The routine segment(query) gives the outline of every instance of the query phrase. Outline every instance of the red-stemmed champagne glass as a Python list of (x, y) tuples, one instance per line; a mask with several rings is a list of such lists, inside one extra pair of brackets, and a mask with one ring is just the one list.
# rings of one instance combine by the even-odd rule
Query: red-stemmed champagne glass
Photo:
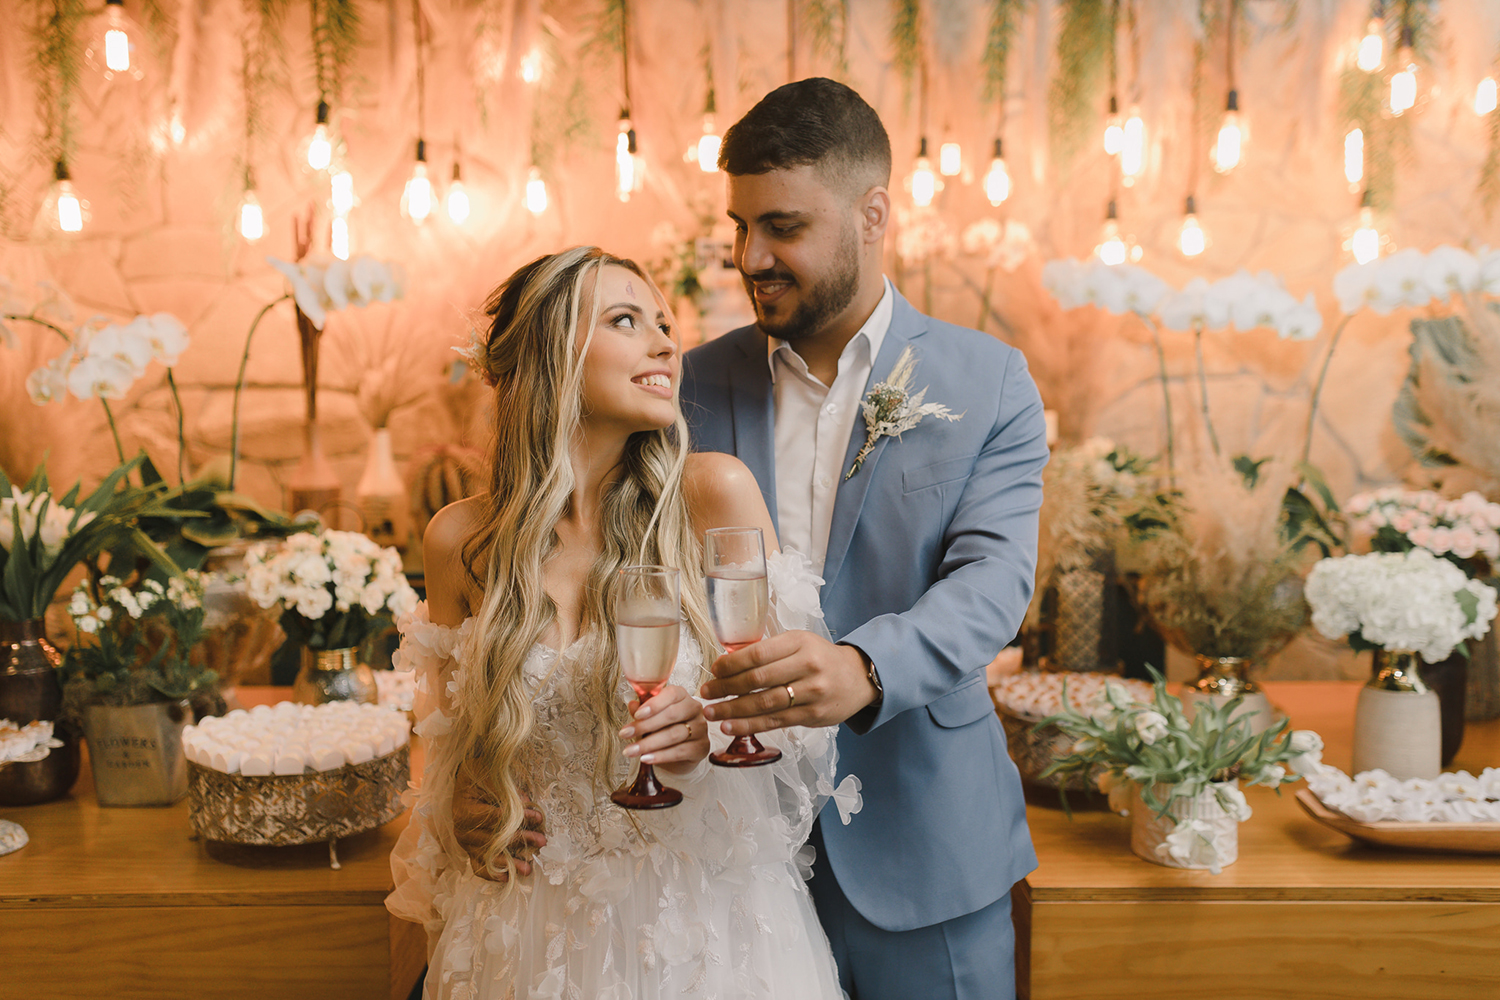
[[(678, 570), (656, 565), (638, 565), (621, 568), (612, 599), (618, 649), (622, 674), (642, 703), (657, 694), (668, 681), (677, 657), (680, 625), (680, 581)], [(641, 810), (667, 808), (682, 802), (682, 792), (659, 783), (651, 765), (641, 760), (634, 782), (613, 792), (610, 800), (624, 808)]]
[[(766, 564), (762, 531), (752, 527), (727, 527), (708, 530), (705, 536), (705, 572), (711, 621), (719, 642), (729, 652), (737, 651), (763, 638), (769, 606)], [(753, 735), (735, 737), (725, 750), (710, 754), (712, 764), (727, 767), (761, 766), (778, 760), (782, 755), (780, 750), (763, 746)]]

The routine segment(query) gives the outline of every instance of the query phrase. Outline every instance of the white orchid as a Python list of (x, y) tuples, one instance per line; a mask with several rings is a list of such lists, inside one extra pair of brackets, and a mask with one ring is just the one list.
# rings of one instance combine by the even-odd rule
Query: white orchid
[(268, 256), (266, 260), (286, 277), (298, 307), (319, 331), (325, 326), (328, 312), (353, 306), (362, 307), (377, 302), (390, 302), (404, 295), (404, 269), (392, 262), (385, 262), (367, 255), (359, 255), (347, 262), (320, 254), (297, 264)]
[(1477, 290), (1480, 284), (1480, 261), (1476, 255), (1460, 248), (1444, 245), (1436, 248), (1427, 254), (1423, 266), (1423, 276), (1427, 289), (1432, 297), (1444, 302), (1455, 294), (1465, 294)]

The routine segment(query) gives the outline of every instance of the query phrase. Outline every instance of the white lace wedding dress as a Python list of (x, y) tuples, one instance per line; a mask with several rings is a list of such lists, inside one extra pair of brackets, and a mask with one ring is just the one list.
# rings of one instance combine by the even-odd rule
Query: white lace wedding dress
[[(425, 996), (453, 1000), (665, 1000), (669, 998), (762, 998), (784, 1000), (842, 998), (829, 948), (802, 880), (812, 859), (804, 841), (822, 803), (834, 796), (845, 822), (859, 809), (858, 779), (847, 777), (834, 789), (834, 729), (776, 731), (760, 738), (784, 751), (781, 761), (766, 767), (724, 770), (703, 762), (692, 774), (662, 776), (685, 794), (680, 806), (658, 811), (626, 812), (593, 785), (593, 731), (600, 721), (577, 692), (590, 665), (571, 655), (537, 644), (524, 667), (535, 694), (535, 728), (520, 765), (525, 786), (545, 818), (546, 846), (534, 858), (534, 872), (509, 893), (476, 875), (452, 836), (451, 777), (428, 772), (413, 795), (413, 817), (392, 855), (395, 890), (386, 902), (392, 913), (427, 927), (430, 959)], [(418, 732), (428, 742), (443, 739), (451, 725), (453, 682), (473, 619), (456, 629), (430, 623), (425, 603), (403, 621), (399, 667), (417, 670)], [(684, 629), (671, 682), (696, 691), (704, 654)], [(786, 622), (796, 586), (785, 586), (776, 604)], [(729, 741), (710, 725), (715, 750)]]

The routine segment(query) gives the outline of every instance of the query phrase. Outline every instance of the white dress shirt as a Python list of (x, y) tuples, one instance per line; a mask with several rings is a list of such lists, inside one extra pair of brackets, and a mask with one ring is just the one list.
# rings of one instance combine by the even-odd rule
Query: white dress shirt
[(782, 549), (794, 548), (805, 554), (820, 574), (824, 565), (837, 489), (847, 470), (842, 467), (872, 367), (889, 328), (893, 310), (893, 289), (887, 278), (882, 297), (870, 317), (843, 349), (832, 386), (826, 385), (810, 373), (804, 360), (788, 342), (768, 337), (769, 364), (774, 394), (774, 452), (778, 534)]

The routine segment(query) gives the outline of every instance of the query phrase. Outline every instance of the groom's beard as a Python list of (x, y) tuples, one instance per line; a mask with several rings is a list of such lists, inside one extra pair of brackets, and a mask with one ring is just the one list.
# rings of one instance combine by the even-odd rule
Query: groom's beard
[(778, 318), (769, 315), (754, 296), (754, 282), (759, 281), (786, 281), (795, 284), (799, 292), (803, 291), (802, 283), (788, 272), (772, 268), (742, 278), (761, 330), (770, 336), (793, 343), (815, 336), (827, 326), (828, 322), (847, 308), (857, 293), (860, 279), (857, 235), (851, 225), (844, 233), (830, 270), (802, 294), (795, 309), (787, 316)]

